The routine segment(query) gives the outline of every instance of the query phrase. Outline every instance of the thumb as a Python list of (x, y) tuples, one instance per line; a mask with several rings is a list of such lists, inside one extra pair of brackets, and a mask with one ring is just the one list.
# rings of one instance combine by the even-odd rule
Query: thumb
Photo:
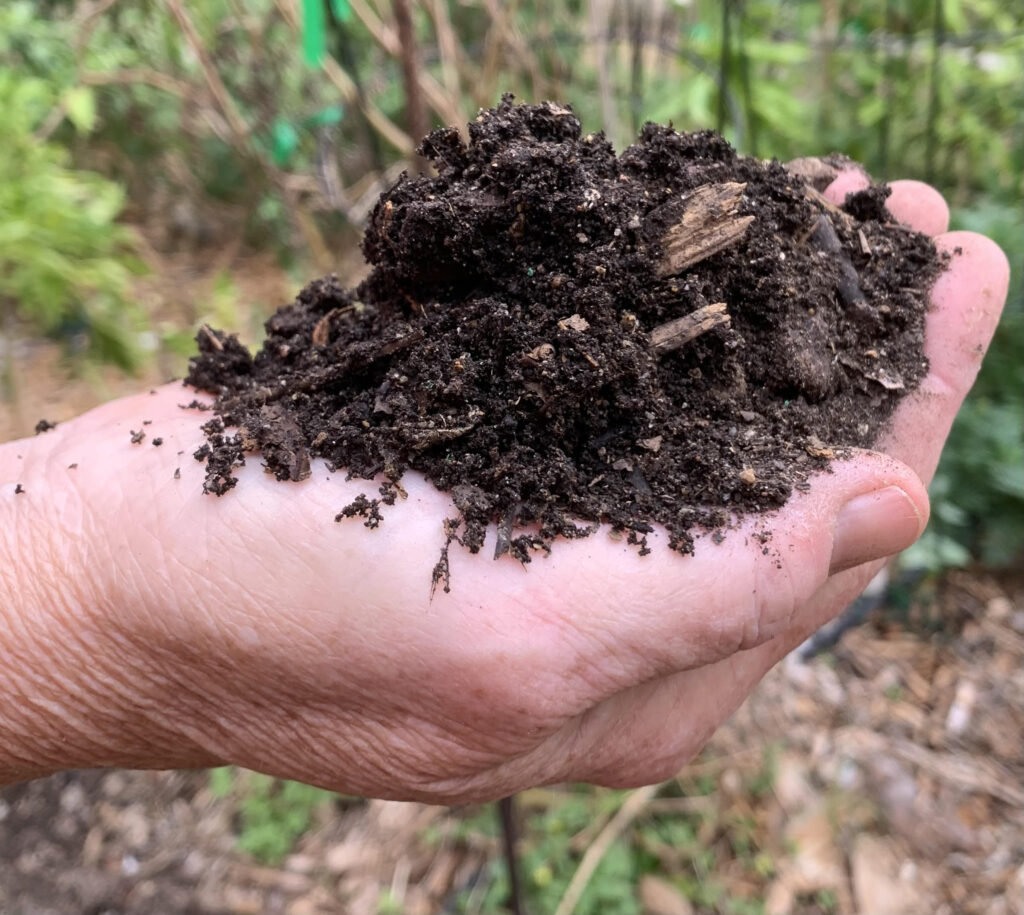
[(780, 511), (745, 520), (716, 544), (709, 534), (699, 538), (693, 556), (681, 556), (658, 543), (649, 558), (622, 557), (620, 546), (598, 536), (582, 542), (571, 569), (560, 570), (572, 583), (562, 590), (565, 612), (576, 630), (588, 633), (590, 646), (599, 645), (608, 656), (588, 660), (587, 668), (607, 671), (615, 682), (603, 684), (612, 692), (649, 679), (708, 664), (763, 643), (801, 622), (800, 613), (811, 597), (832, 574), (899, 552), (920, 537), (928, 518), (928, 497), (922, 482), (909, 467), (885, 455), (860, 451), (813, 479), (809, 491), (795, 493)]

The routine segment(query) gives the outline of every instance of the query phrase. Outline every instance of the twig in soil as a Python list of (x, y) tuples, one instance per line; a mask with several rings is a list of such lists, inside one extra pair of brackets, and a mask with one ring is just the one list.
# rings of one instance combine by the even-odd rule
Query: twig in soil
[(840, 272), (837, 294), (843, 307), (848, 309), (861, 306), (867, 300), (860, 287), (857, 272), (843, 248), (828, 213), (820, 213), (817, 218), (810, 236), (811, 243), (821, 251), (833, 256), (838, 263)]
[(714, 303), (697, 309), (693, 312), (655, 327), (650, 334), (651, 346), (657, 356), (661, 356), (677, 350), (704, 333), (718, 326), (731, 324), (731, 317), (727, 311), (726, 303)]
[(741, 240), (754, 220), (754, 216), (740, 216), (737, 212), (746, 184), (734, 181), (701, 186), (686, 196), (681, 217), (662, 237), (663, 256), (657, 272), (662, 277), (674, 275)]
[(828, 199), (821, 192), (808, 185), (804, 187), (804, 193), (808, 200), (819, 205), (836, 219), (841, 222), (846, 226), (850, 225), (852, 217), (847, 213)]
[(572, 915), (590, 879), (610, 847), (635, 818), (644, 810), (660, 789), (661, 785), (651, 785), (636, 790), (630, 793), (623, 804), (584, 855), (561, 900), (555, 911), (555, 915)]
[(210, 343), (218, 352), (222, 352), (224, 348), (220, 340), (209, 326), (210, 325), (203, 323), (200, 328), (200, 331), (207, 339)]

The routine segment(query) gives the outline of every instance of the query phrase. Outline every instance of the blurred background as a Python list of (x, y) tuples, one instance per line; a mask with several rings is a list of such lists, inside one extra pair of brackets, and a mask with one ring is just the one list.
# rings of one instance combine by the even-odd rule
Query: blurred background
[[(781, 159), (840, 151), (864, 163), (877, 179), (912, 177), (932, 182), (951, 202), (953, 226), (990, 234), (1010, 256), (1013, 272), (1006, 315), (976, 387), (955, 427), (934, 484), (931, 528), (842, 639), (782, 663), (698, 759), (666, 785), (631, 793), (573, 786), (525, 793), (519, 801), (524, 905), (533, 913), (974, 912), (999, 915), (1024, 911), (1024, 362), (1024, 8), (994, 0), (289, 0), (6, 0), (0, 7), (0, 441), (30, 434), (38, 419), (63, 420), (105, 399), (182, 374), (199, 322), (232, 329), (257, 345), (264, 319), (314, 276), (335, 270), (349, 284), (362, 274), (359, 234), (378, 193), (414, 162), (415, 143), (430, 126), (465, 123), (509, 90), (521, 100), (570, 102), (588, 131), (604, 130), (620, 151), (647, 120), (721, 130), (742, 154)], [(508, 881), (494, 808), (446, 809), (345, 798), (229, 768), (208, 773), (72, 773), (0, 792), (0, 910), (44, 912), (486, 913), (508, 910)]]

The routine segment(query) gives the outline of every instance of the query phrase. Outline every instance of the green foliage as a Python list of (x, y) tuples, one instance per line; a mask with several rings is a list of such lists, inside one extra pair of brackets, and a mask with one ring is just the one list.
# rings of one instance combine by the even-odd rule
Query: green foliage
[[(725, 815), (717, 805), (710, 805), (703, 811), (691, 813), (642, 814), (609, 848), (589, 880), (575, 910), (600, 915), (636, 914), (643, 909), (635, 893), (644, 874), (654, 874), (671, 881), (698, 911), (718, 911), (728, 915), (761, 915), (764, 898), (746, 898), (729, 891), (717, 876), (727, 864), (734, 878), (741, 872), (748, 883), (765, 888), (775, 873), (775, 849), (761, 847), (765, 834), (764, 824), (735, 809)], [(527, 912), (555, 912), (579, 866), (583, 852), (631, 793), (579, 785), (563, 794), (557, 794), (541, 809), (532, 809), (524, 819), (520, 848), (520, 865)], [(505, 863), (499, 851), (497, 815), (492, 804), (460, 816), (454, 825), (455, 839), (480, 842), (486, 836), (493, 850), (485, 875), (474, 889), (462, 892), (455, 905), (455, 911), (499, 912), (507, 905), (509, 886)], [(680, 793), (679, 786), (665, 785), (662, 795)], [(750, 775), (755, 782), (766, 777), (764, 768)], [(661, 855), (668, 855), (674, 863), (668, 873)], [(765, 768), (774, 767), (773, 756), (765, 756)]]
[(228, 767), (211, 770), (209, 788), (211, 794), (220, 799), (235, 798), (238, 806), (239, 822), (238, 848), (267, 865), (279, 865), (292, 850), (295, 843), (313, 824), (316, 813), (338, 798), (334, 793), (296, 782), (277, 779), (254, 772), (244, 772)]
[[(137, 332), (142, 316), (131, 303), (131, 276), (138, 266), (131, 255), (131, 235), (116, 221), (125, 201), (121, 188), (95, 173), (72, 169), (67, 149), (38, 139), (36, 132), (59, 101), (77, 130), (87, 132), (96, 124), (95, 100), (89, 88), (65, 87), (28, 74), (16, 38), (34, 34), (35, 24), (25, 20), (27, 4), (16, 4), (0, 11), (0, 121), (5, 127), (0, 133), (0, 309), (30, 322), (42, 333), (66, 337), (78, 332), (86, 333), (90, 355), (130, 370), (138, 366)], [(32, 53), (45, 59), (45, 41)]]

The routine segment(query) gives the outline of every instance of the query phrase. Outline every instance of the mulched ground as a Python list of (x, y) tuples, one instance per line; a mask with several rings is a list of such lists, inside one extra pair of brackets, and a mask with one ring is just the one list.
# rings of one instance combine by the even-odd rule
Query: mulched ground
[[(1024, 581), (952, 572), (904, 611), (891, 608), (847, 635), (831, 653), (802, 664), (793, 655), (773, 671), (698, 760), (655, 793), (643, 797), (622, 836), (648, 870), (633, 884), (637, 909), (653, 913), (693, 911), (680, 886), (720, 887), (723, 895), (708, 910), (729, 913), (748, 900), (768, 915), (792, 912), (920, 912), (1013, 915), (1024, 908)], [(277, 867), (264, 867), (236, 849), (240, 799), (214, 797), (207, 773), (111, 771), (64, 774), (0, 792), (0, 911), (41, 915), (74, 912), (115, 915), (287, 913), (301, 915), (377, 913), (383, 902), (407, 913), (480, 912), (495, 872), (498, 845), (486, 811), (347, 799), (321, 807), (289, 856)], [(561, 861), (578, 861), (602, 836), (613, 812), (632, 796), (629, 792), (589, 791), (594, 812), (582, 832), (557, 845), (542, 829), (567, 802), (569, 790), (543, 789), (520, 796), (527, 823), (523, 849), (556, 848)], [(655, 841), (651, 828), (682, 821), (696, 825), (711, 868), (698, 874), (677, 845)], [(746, 843), (767, 855), (771, 868), (752, 869), (740, 853), (739, 827)]]

